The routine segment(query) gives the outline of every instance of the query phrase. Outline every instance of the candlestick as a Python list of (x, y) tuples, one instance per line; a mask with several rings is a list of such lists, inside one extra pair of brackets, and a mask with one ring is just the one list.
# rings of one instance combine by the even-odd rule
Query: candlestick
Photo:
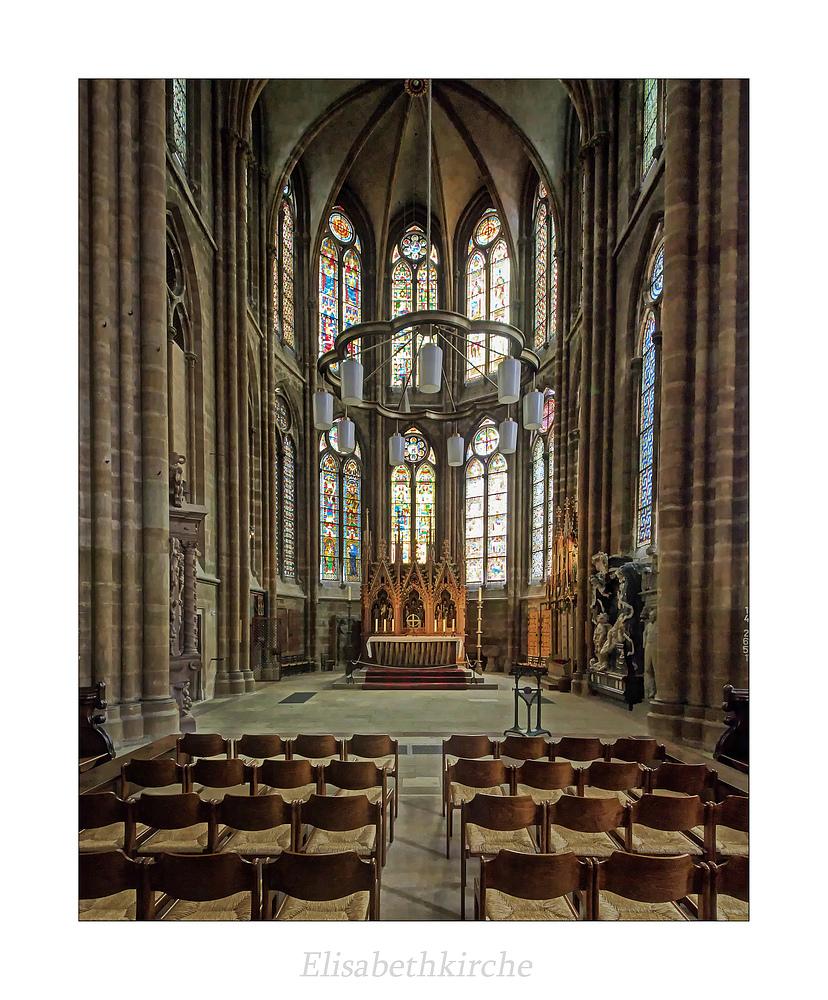
[(348, 602), (352, 601), (351, 600), (351, 585), (349, 585), (348, 588)]
[(378, 632), (379, 631), (378, 626), (378, 619), (375, 619), (374, 622), (374, 628), (375, 632)]
[(445, 634), (446, 628), (446, 620), (444, 617), (442, 621), (443, 623), (443, 631)]
[(478, 590), (478, 602), (482, 601), (482, 585)]
[(383, 619), (383, 632), (384, 634), (387, 630), (387, 619)]

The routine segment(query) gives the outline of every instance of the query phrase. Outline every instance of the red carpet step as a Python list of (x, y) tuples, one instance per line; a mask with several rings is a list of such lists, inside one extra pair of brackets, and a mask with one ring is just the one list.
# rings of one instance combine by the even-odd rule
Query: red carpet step
[(404, 668), (368, 668), (362, 686), (362, 690), (399, 690), (403, 689), (426, 690), (466, 690), (468, 686), (466, 671), (461, 668), (449, 667), (445, 668), (410, 669)]

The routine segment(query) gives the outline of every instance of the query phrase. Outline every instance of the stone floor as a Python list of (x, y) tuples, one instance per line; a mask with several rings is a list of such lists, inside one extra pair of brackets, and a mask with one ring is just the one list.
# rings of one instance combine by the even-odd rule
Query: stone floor
[[(196, 703), (193, 710), (199, 732), (215, 732), (234, 739), (248, 732), (274, 732), (286, 737), (302, 733), (331, 733), (348, 736), (355, 732), (386, 733), (400, 739), (400, 800), (394, 844), (390, 847), (382, 878), (382, 920), (430, 921), (459, 920), (460, 912), (459, 820), (456, 824), (451, 860), (445, 857), (445, 820), (442, 815), (440, 791), (441, 739), (453, 733), (485, 733), (498, 737), (514, 723), (514, 683), (505, 675), (487, 675), (487, 681), (497, 681), (497, 689), (421, 692), (364, 691), (357, 687), (334, 689), (331, 684), (341, 676), (337, 672), (303, 675), (274, 683), (262, 683), (254, 694)], [(646, 703), (632, 709), (606, 700), (545, 691), (541, 708), (542, 725), (554, 735), (647, 736)], [(472, 896), (470, 887), (467, 896), (467, 917), (472, 916)], [(526, 708), (520, 703), (520, 724), (525, 726)]]

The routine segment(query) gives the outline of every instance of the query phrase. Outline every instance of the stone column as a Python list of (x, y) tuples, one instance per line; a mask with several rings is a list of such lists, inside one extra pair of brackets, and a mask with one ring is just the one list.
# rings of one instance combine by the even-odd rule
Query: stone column
[(166, 212), (165, 115), (165, 85), (163, 80), (141, 80), (139, 86), (140, 159), (139, 168), (140, 222), (141, 368), (142, 549), (143, 565), (143, 625), (142, 706), (145, 736), (156, 738), (178, 730), (178, 709), (169, 692), (169, 489), (167, 412), (165, 220)]

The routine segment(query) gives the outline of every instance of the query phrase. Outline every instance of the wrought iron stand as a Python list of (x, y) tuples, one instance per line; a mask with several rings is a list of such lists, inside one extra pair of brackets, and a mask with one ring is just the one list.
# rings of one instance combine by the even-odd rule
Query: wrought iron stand
[[(509, 672), (515, 678), (514, 699), (514, 726), (504, 731), (504, 735), (536, 736), (541, 735), (551, 735), (550, 731), (541, 727), (541, 691), (540, 678), (548, 674), (548, 668), (544, 666), (515, 665)], [(527, 724), (525, 729), (519, 726), (519, 704), (521, 700), (527, 705)], [(536, 684), (535, 688), (525, 687), (521, 688), (519, 683), (521, 676), (531, 675), (535, 677)], [(531, 727), (532, 704), (536, 705), (536, 724), (534, 728)]]

